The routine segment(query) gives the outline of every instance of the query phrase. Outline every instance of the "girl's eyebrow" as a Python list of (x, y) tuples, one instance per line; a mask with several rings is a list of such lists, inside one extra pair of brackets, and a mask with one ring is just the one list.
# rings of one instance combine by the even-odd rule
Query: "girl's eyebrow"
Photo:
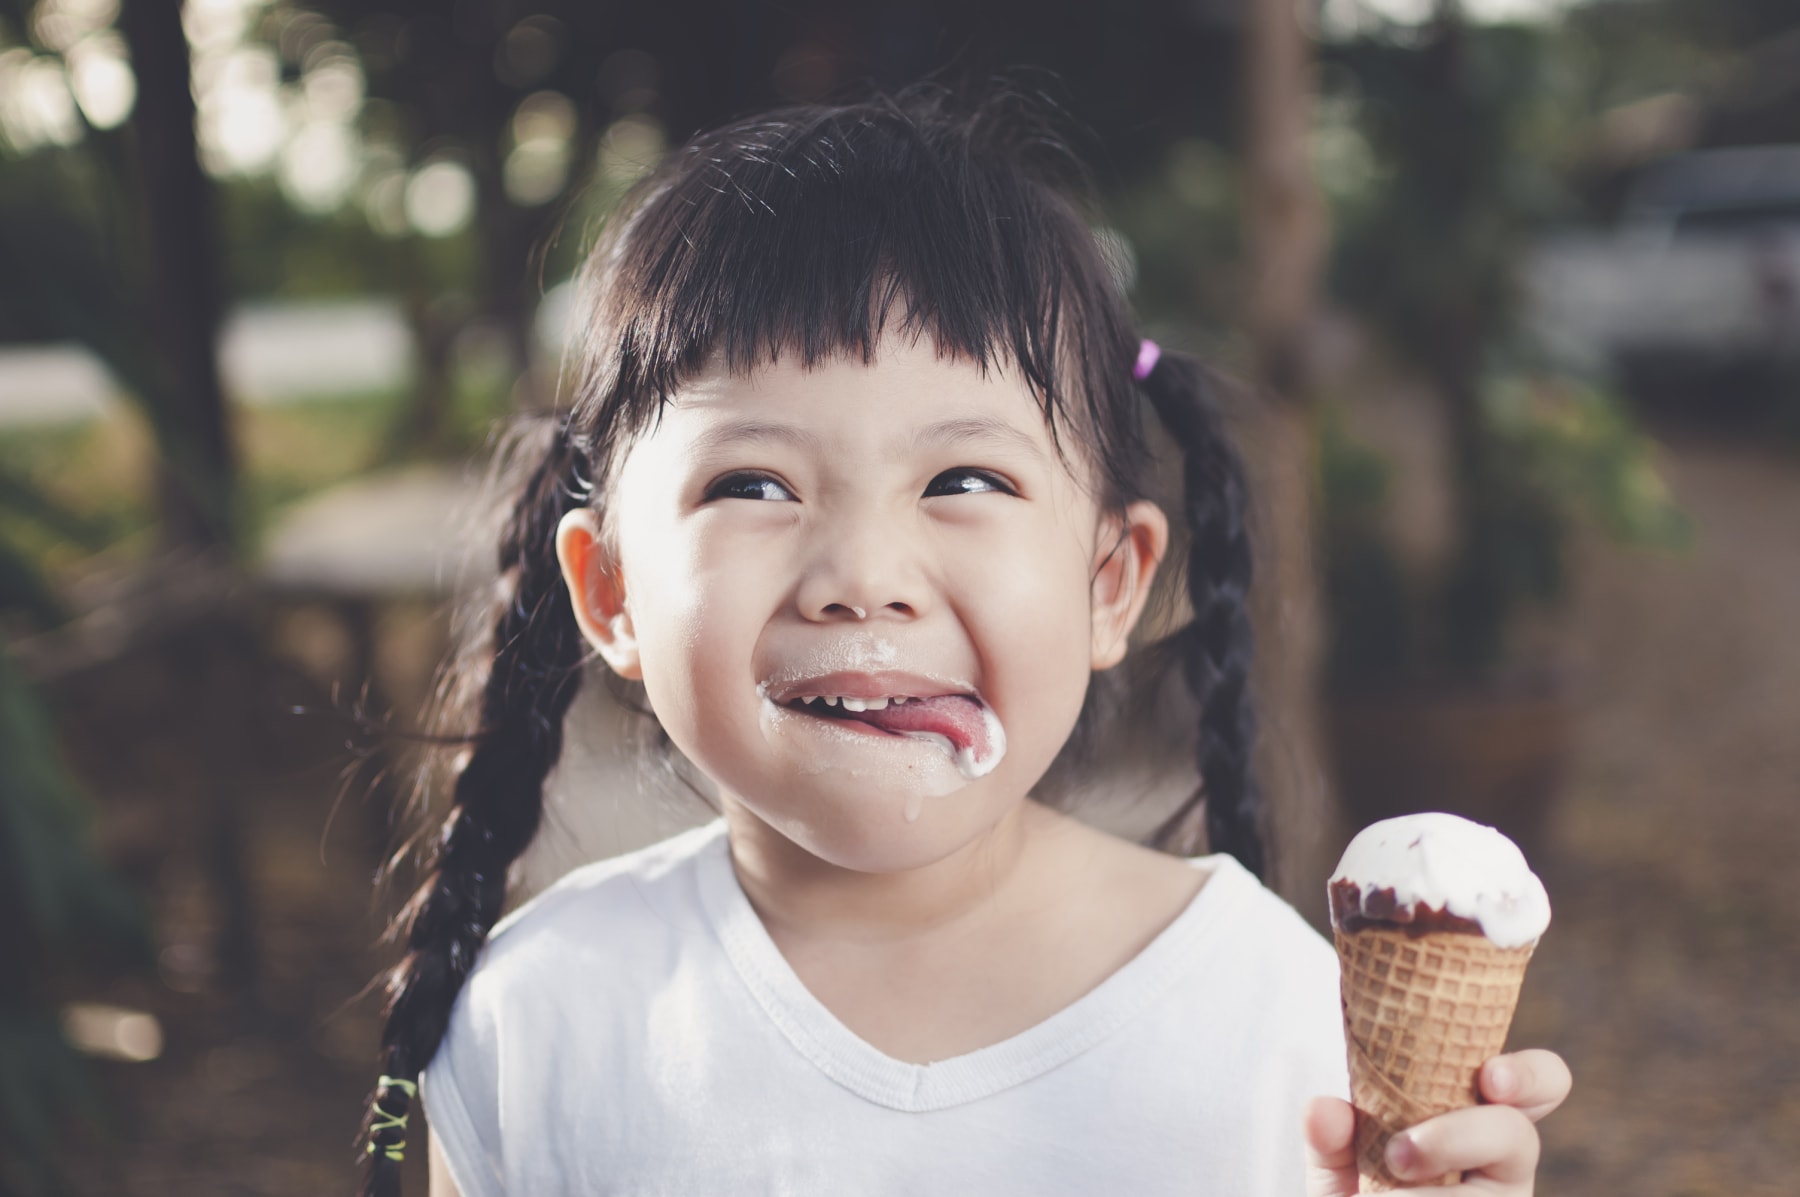
[[(987, 416), (970, 416), (937, 421), (920, 429), (912, 436), (910, 448), (915, 451), (927, 448), (973, 445), (999, 445), (1023, 452), (1041, 462), (1046, 459), (1042, 448), (1026, 433), (1007, 421)], [(697, 436), (692, 446), (695, 451), (704, 452), (741, 444), (783, 444), (821, 454), (828, 451), (823, 439), (811, 430), (794, 424), (750, 419), (734, 419), (711, 426)]]
[(1011, 423), (994, 417), (976, 416), (939, 421), (920, 430), (913, 438), (914, 449), (941, 446), (998, 444), (1024, 452), (1042, 463), (1046, 457), (1035, 440)]
[(705, 451), (741, 444), (777, 443), (821, 453), (825, 451), (824, 441), (815, 433), (797, 425), (748, 419), (735, 419), (711, 426), (694, 438), (693, 449)]

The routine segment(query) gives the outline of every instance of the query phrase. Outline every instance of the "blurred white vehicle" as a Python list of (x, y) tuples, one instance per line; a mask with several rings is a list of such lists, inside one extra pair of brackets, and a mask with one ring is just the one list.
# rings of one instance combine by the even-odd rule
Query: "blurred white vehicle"
[(1608, 232), (1559, 234), (1539, 244), (1526, 268), (1530, 318), (1541, 343), (1563, 364), (1584, 369), (1615, 367), (1631, 380), (1645, 380), (1646, 372), (1675, 371), (1686, 377), (1779, 366), (1800, 359), (1800, 144), (1697, 151), (1668, 158), (1647, 169), (1632, 188), (1618, 227)]

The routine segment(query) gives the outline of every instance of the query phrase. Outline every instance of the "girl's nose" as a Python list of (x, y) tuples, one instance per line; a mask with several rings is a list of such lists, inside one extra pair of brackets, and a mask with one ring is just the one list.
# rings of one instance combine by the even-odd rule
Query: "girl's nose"
[(931, 603), (930, 586), (916, 550), (904, 534), (875, 520), (845, 520), (820, 531), (820, 541), (798, 588), (797, 601), (801, 616), (814, 622), (915, 619), (925, 614)]

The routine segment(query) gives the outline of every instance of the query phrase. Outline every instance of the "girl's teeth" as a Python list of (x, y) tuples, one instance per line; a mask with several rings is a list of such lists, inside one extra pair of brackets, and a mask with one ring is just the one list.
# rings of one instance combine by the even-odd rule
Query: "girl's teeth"
[(918, 699), (903, 697), (884, 697), (872, 699), (858, 699), (848, 697), (809, 695), (801, 697), (800, 702), (804, 705), (810, 705), (822, 701), (825, 705), (835, 707), (841, 705), (846, 710), (855, 712), (886, 709), (890, 704), (898, 706)]

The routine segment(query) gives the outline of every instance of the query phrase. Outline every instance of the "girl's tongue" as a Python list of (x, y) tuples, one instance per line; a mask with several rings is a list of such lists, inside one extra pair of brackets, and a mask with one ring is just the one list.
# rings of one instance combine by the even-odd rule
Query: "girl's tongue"
[(882, 710), (842, 711), (843, 717), (867, 723), (893, 733), (926, 732), (940, 735), (950, 740), (957, 748), (972, 747), (978, 756), (985, 755), (986, 734), (981, 715), (982, 705), (972, 698), (955, 695), (942, 695), (928, 698), (910, 699), (902, 703), (891, 702)]
[[(884, 708), (856, 711), (840, 707), (830, 708), (830, 717), (866, 723), (889, 733), (936, 741), (948, 752), (966, 778), (982, 777), (997, 765), (1005, 749), (1005, 735), (998, 720), (984, 703), (968, 695), (944, 695), (889, 702)], [(820, 702), (804, 708), (810, 713), (823, 713)]]

